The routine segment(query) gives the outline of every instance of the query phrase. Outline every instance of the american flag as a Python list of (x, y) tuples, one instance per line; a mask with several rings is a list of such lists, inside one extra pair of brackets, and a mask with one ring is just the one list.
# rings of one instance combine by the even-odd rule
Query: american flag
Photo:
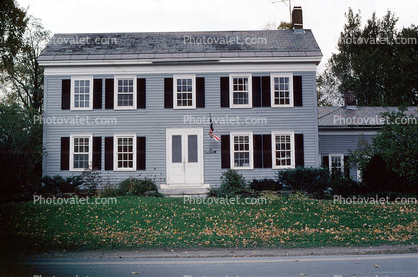
[(208, 133), (210, 137), (219, 142), (220, 140), (220, 138), (215, 134), (212, 132), (214, 131), (213, 124), (211, 117), (210, 118), (210, 129)]

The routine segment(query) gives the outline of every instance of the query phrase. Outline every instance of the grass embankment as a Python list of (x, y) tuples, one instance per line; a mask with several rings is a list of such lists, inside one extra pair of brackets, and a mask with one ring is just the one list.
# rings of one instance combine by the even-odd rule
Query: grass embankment
[(184, 204), (183, 199), (132, 197), (117, 197), (118, 203), (111, 205), (56, 205), (36, 204), (32, 202), (1, 205), (0, 215), (1, 223), (2, 250), (16, 252), (44, 252), (52, 250), (121, 249), (146, 248), (232, 247), (308, 247), (338, 245), (412, 244), (418, 242), (418, 224), (417, 219), (418, 205), (378, 204), (365, 204), (361, 205), (335, 204), (328, 200), (300, 200), (289, 197), (282, 197), (267, 204), (223, 205), (210, 205)]

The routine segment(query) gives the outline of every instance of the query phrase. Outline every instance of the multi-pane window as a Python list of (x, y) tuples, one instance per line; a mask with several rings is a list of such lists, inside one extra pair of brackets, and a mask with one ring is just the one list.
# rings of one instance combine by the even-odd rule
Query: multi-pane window
[(116, 90), (115, 97), (115, 104), (116, 102), (115, 108), (118, 109), (136, 109), (136, 78), (131, 76), (131, 77), (127, 76), (129, 77), (119, 77), (115, 78), (115, 86)]
[(344, 167), (344, 155), (342, 154), (332, 154), (330, 155), (329, 156), (329, 168), (332, 175), (340, 175), (343, 173)]
[(273, 168), (289, 168), (294, 167), (294, 134), (290, 132), (287, 133), (273, 132), (272, 139), (273, 139), (272, 143), (273, 147)]
[(135, 156), (136, 148), (136, 139), (135, 135), (115, 135), (115, 170), (136, 170), (136, 154)]
[(195, 75), (175, 75), (173, 79), (174, 81), (174, 93), (173, 97), (174, 97), (173, 101), (175, 109), (192, 109), (196, 108), (195, 91)]
[(92, 138), (90, 134), (85, 136), (71, 136), (71, 143), (70, 148), (71, 146), (70, 166), (71, 164), (70, 170), (75, 171), (80, 171), (85, 169), (91, 165), (92, 145)]
[(271, 77), (271, 99), (272, 107), (293, 106), (293, 74), (272, 74)]
[(92, 103), (93, 77), (72, 77), (71, 94), (72, 101), (71, 102), (71, 109), (88, 110), (92, 110)]
[(231, 151), (232, 168), (247, 169), (251, 169), (253, 166), (253, 154), (252, 133), (246, 134), (232, 134), (231, 145), (231, 149), (234, 151)]
[(247, 108), (252, 106), (252, 98), (251, 79), (251, 75), (241, 76), (236, 76), (230, 75), (230, 97), (231, 101), (230, 106), (233, 108)]

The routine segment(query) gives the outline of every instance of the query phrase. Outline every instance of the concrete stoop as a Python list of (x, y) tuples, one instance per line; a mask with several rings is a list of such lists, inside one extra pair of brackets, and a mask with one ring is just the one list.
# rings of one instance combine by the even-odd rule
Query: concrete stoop
[(209, 185), (197, 186), (191, 186), (185, 185), (181, 186), (177, 185), (176, 186), (170, 185), (161, 185), (159, 191), (162, 194), (166, 197), (182, 197), (186, 196), (193, 197), (206, 197), (206, 195), (208, 191)]

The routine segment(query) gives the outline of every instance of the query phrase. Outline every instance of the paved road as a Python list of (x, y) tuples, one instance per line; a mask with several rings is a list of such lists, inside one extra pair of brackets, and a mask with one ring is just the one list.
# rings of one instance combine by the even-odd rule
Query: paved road
[(390, 255), (359, 255), (325, 256), (279, 257), (222, 258), (165, 258), (161, 259), (145, 258), (138, 259), (134, 258), (110, 259), (103, 260), (97, 259), (43, 259), (26, 261), (24, 266), (20, 265), (13, 274), (25, 272), (28, 276), (70, 276), (74, 277), (97, 276), (157, 276), (204, 277), (217, 276), (229, 277), (260, 276), (277, 276), (346, 277), (396, 277), (405, 276), (409, 277), (418, 276), (418, 254), (392, 254)]

